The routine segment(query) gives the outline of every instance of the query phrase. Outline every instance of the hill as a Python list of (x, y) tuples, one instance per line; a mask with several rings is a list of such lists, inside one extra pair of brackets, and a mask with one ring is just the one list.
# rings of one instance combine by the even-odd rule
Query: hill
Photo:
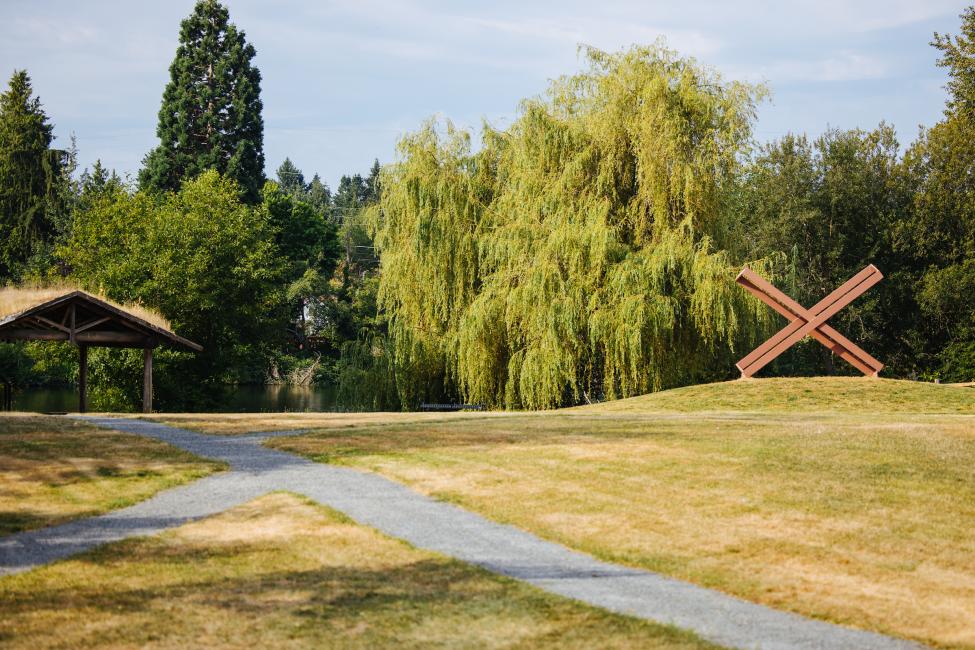
[(567, 411), (633, 414), (644, 412), (697, 412), (720, 411), (756, 412), (800, 412), (804, 413), (827, 412), (849, 413), (868, 412), (901, 413), (946, 413), (975, 414), (975, 388), (970, 387), (899, 380), (857, 377), (808, 377), (804, 378), (785, 378), (751, 379), (698, 385), (658, 392), (642, 396), (571, 409)]

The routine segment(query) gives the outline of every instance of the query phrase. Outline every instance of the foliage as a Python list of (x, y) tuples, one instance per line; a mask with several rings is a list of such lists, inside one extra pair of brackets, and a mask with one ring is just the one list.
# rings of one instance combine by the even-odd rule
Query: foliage
[(304, 180), (304, 176), (300, 169), (298, 169), (290, 159), (286, 157), (284, 161), (278, 168), (276, 172), (277, 181), (282, 190), (291, 195), (296, 196), (300, 196), (308, 190)]
[(292, 330), (299, 343), (303, 343), (307, 333), (304, 325), (308, 301), (328, 292), (328, 282), (334, 271), (340, 252), (336, 226), (312, 205), (296, 198), (283, 187), (273, 182), (268, 182), (263, 189), (261, 208), (274, 235), (277, 252), (284, 269), (284, 280), (286, 284), (286, 299), (291, 305)]
[(346, 340), (342, 345), (340, 357), (336, 367), (335, 380), (338, 387), (337, 402), (342, 408), (354, 411), (386, 411), (399, 410), (401, 406), (396, 378), (396, 369), (393, 364), (394, 355), (390, 339), (379, 332), (363, 329), (359, 339)]
[(942, 57), (938, 62), (939, 66), (947, 68), (950, 76), (946, 86), (949, 96), (945, 110), (946, 117), (962, 116), (967, 119), (975, 118), (975, 6), (968, 6), (961, 14), (961, 33), (953, 38), (950, 34), (935, 33), (931, 45), (941, 52)]
[(31, 376), (33, 367), (33, 360), (24, 352), (23, 345), (12, 343), (0, 343), (0, 398), (6, 396), (5, 391), (23, 386)]
[[(781, 288), (804, 305), (813, 305), (868, 264), (875, 263), (889, 278), (832, 319), (836, 326), (890, 363), (905, 356), (898, 328), (903, 321), (895, 309), (905, 301), (898, 263), (891, 253), (891, 231), (903, 216), (908, 198), (901, 182), (898, 141), (892, 128), (884, 123), (873, 131), (830, 129), (812, 143), (804, 136), (789, 135), (762, 147), (743, 173), (739, 200), (741, 244), (746, 247), (746, 258), (779, 254), (782, 262), (779, 274)], [(835, 366), (832, 354), (813, 340), (807, 340), (775, 361), (773, 372), (792, 374), (826, 374), (856, 372), (844, 363)]]
[(324, 214), (329, 214), (329, 210), (332, 200), (331, 192), (327, 184), (320, 177), (316, 172), (307, 187), (304, 200), (312, 205)]
[(247, 202), (258, 202), (264, 181), (263, 125), (260, 95), (260, 71), (251, 63), (257, 51), (246, 40), (243, 32), (230, 22), (228, 9), (216, 0), (199, 0), (190, 16), (182, 22), (176, 56), (170, 68), (170, 80), (164, 91), (157, 132), (161, 144), (146, 156), (139, 179), (141, 188), (176, 191), (184, 180), (191, 179), (207, 169), (215, 169), (238, 183)]
[(367, 210), (378, 202), (380, 167), (377, 159), (365, 178), (358, 174), (342, 176), (332, 206), (333, 217), (339, 224), (338, 233), (341, 250), (341, 258), (331, 282), (330, 293), (317, 303), (312, 311), (315, 326), (322, 347), (336, 359), (332, 375), (337, 385), (337, 401), (343, 408), (362, 410), (393, 410), (401, 408), (396, 388), (390, 341), (387, 337), (386, 318), (380, 313), (377, 298), (379, 283), (379, 262), (368, 226)]
[(918, 358), (917, 369), (924, 375), (955, 381), (975, 380), (975, 259), (975, 186), (972, 181), (975, 170), (975, 113), (971, 110), (975, 99), (975, 8), (969, 8), (962, 15), (961, 36), (936, 35), (933, 44), (943, 53), (939, 64), (948, 69), (950, 94), (944, 120), (922, 133), (904, 156), (905, 184), (913, 193), (909, 213), (898, 225), (894, 234), (897, 253), (905, 268), (905, 277), (910, 281), (918, 316), (909, 323), (910, 342)]
[(26, 271), (32, 256), (37, 255), (56, 232), (64, 172), (67, 161), (65, 152), (52, 149), (53, 129), (37, 97), (33, 96), (31, 81), (26, 72), (21, 70), (14, 73), (10, 80), (8, 89), (0, 95), (0, 281), (7, 279), (20, 279)]
[[(161, 408), (202, 404), (228, 382), (313, 376), (338, 383), (339, 400), (354, 408), (412, 408), (422, 401), (466, 401), (502, 407), (544, 408), (628, 396), (671, 386), (730, 377), (735, 359), (782, 322), (733, 283), (735, 272), (746, 262), (804, 304), (812, 305), (868, 263), (876, 264), (888, 279), (834, 317), (835, 326), (885, 362), (887, 375), (962, 381), (975, 378), (975, 7), (964, 10), (959, 35), (933, 35), (949, 78), (944, 120), (921, 133), (902, 155), (894, 130), (882, 122), (875, 130), (829, 130), (814, 139), (792, 134), (753, 150), (750, 129), (765, 89), (724, 80), (712, 70), (657, 45), (611, 54), (586, 48), (587, 70), (554, 81), (544, 97), (524, 101), (516, 121), (504, 130), (485, 125), (480, 146), (449, 124), (429, 122), (400, 142), (398, 163), (341, 178), (334, 193), (316, 173), (311, 180), (287, 157), (277, 170), (277, 182), (264, 183), (260, 74), (253, 64), (254, 52), (219, 1), (200, 0), (184, 23), (159, 117), (160, 145), (147, 156), (138, 192), (99, 162), (75, 179), (75, 143), (64, 151), (52, 150), (53, 130), (24, 72), (16, 72), (0, 101), (0, 282), (72, 277), (119, 300), (137, 300), (166, 314), (180, 333), (207, 347), (201, 356), (162, 351), (157, 355), (157, 403)], [(0, 347), (0, 373), (21, 383), (71, 381), (76, 365), (74, 348), (33, 344)], [(138, 402), (142, 358), (138, 352), (93, 351), (90, 361), (95, 403), (124, 409)], [(808, 338), (771, 365), (770, 374), (826, 374), (854, 372)]]
[[(140, 302), (165, 314), (176, 332), (204, 346), (204, 353), (193, 354), (164, 351), (158, 355), (157, 401), (160, 408), (185, 407), (214, 397), (225, 383), (238, 379), (245, 368), (259, 364), (270, 347), (276, 347), (283, 337), (286, 308), (282, 280), (285, 271), (274, 239), (276, 233), (266, 211), (252, 209), (241, 202), (237, 184), (211, 170), (184, 184), (179, 192), (158, 196), (144, 191), (131, 195), (118, 189), (94, 200), (90, 209), (77, 215), (71, 238), (60, 252), (76, 280), (115, 299)], [(130, 387), (139, 387), (132, 377), (138, 365), (116, 353), (116, 370)], [(97, 376), (99, 359), (92, 358), (92, 373)], [(132, 402), (132, 393), (123, 399)]]
[(375, 214), (382, 267), (380, 305), (388, 313), (401, 401), (410, 406), (438, 391), (494, 406), (541, 408), (628, 395), (728, 374), (730, 356), (765, 315), (733, 285), (738, 263), (724, 248), (732, 232), (728, 204), (740, 157), (749, 149), (751, 123), (762, 89), (735, 82), (726, 83), (715, 73), (658, 45), (613, 54), (587, 49), (590, 70), (553, 83), (547, 100), (524, 101), (520, 118), (506, 132), (486, 128), (482, 150), (471, 155), (469, 136), (450, 127), (441, 135), (432, 123), (400, 142), (401, 161), (382, 176), (382, 199)]

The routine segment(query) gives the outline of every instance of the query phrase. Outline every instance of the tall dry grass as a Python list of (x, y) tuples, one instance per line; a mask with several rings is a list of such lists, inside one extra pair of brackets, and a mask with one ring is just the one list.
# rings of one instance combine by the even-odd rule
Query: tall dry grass
[(74, 291), (81, 291), (126, 312), (151, 324), (171, 331), (171, 325), (167, 319), (159, 313), (136, 303), (120, 303), (111, 299), (100, 293), (87, 291), (75, 284), (67, 283), (60, 284), (8, 286), (0, 288), (0, 319), (15, 314)]

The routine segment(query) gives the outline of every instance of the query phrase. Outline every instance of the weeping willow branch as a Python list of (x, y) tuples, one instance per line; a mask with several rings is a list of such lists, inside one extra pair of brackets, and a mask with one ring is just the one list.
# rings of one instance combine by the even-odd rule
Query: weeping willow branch
[(732, 212), (727, 205), (740, 161), (750, 145), (756, 105), (765, 89), (731, 81), (658, 45), (611, 54), (587, 48), (588, 71), (554, 81), (546, 98), (524, 101), (518, 120), (504, 132), (485, 125), (482, 149), (472, 154), (469, 134), (431, 121), (399, 143), (400, 161), (383, 170), (381, 203), (371, 213), (382, 269), (379, 303), (388, 317), (392, 359), (403, 404), (418, 402), (433, 383), (467, 401), (507, 407), (550, 408), (581, 401), (583, 396), (624, 397), (723, 373), (737, 342), (760, 326), (765, 313), (736, 289)]

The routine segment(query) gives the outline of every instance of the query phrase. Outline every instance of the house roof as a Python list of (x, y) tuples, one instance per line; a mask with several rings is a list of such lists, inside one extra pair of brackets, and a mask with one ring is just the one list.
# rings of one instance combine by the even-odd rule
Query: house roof
[[(25, 290), (7, 289), (0, 293), (0, 303), (5, 302), (12, 313), (0, 314), (0, 340), (60, 340), (93, 346), (146, 348), (161, 345), (198, 352), (202, 350), (201, 346), (170, 331), (167, 322), (160, 316), (141, 308), (121, 306), (79, 290), (70, 290), (60, 293), (56, 290)], [(7, 294), (8, 300), (3, 301), (4, 293), (18, 291), (22, 294)]]

